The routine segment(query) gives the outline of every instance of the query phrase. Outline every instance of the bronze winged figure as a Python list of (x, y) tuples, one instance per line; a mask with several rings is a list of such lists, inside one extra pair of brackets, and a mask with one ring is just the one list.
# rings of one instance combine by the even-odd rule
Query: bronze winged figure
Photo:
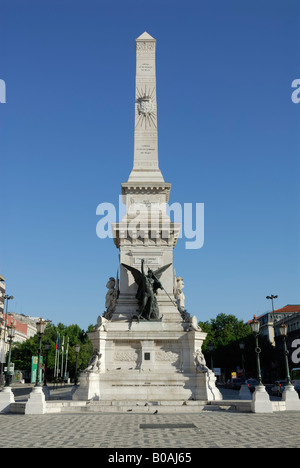
[(159, 310), (156, 298), (157, 290), (160, 289), (164, 289), (160, 281), (160, 278), (162, 274), (171, 264), (166, 265), (153, 272), (149, 267), (147, 275), (144, 270), (144, 258), (141, 261), (141, 271), (135, 268), (130, 266), (123, 263), (122, 264), (127, 270), (131, 272), (133, 276), (138, 287), (136, 297), (138, 300), (139, 306), (139, 310), (138, 319), (155, 320), (159, 319)]

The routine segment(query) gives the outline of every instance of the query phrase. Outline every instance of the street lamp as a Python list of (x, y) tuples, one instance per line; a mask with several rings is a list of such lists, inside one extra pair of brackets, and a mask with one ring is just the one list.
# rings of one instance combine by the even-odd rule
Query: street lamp
[(0, 388), (4, 383), (5, 385), (5, 381), (3, 377), (3, 363), (5, 360), (5, 348), (4, 339), (2, 342), (2, 333), (4, 330), (4, 320), (1, 316), (0, 319)]
[(245, 381), (246, 380), (245, 367), (244, 350), (245, 348), (245, 343), (244, 341), (240, 341), (239, 343), (240, 351), (241, 349), (242, 359), (243, 376), (243, 381)]
[(76, 344), (75, 347), (76, 358), (75, 373), (74, 385), (77, 385), (77, 375), (78, 361), (78, 357), (80, 349), (80, 345), (78, 344)]
[(8, 326), (7, 327), (8, 336), (9, 344), (9, 351), (7, 365), (6, 384), (7, 387), (11, 386), (10, 385), (10, 374), (9, 376), (10, 370), (11, 356), (11, 352), (12, 342), (15, 335), (15, 328), (12, 324)]
[(274, 313), (274, 305), (273, 300), (278, 298), (278, 295), (275, 295), (271, 294), (270, 296), (266, 296), (266, 299), (270, 299), (272, 302), (272, 310)]
[(45, 363), (44, 380), (44, 385), (46, 388), (47, 384), (47, 372), (48, 358), (48, 354), (51, 347), (50, 343), (47, 340), (47, 342), (44, 347), (45, 347), (45, 352), (46, 354), (45, 359)]
[(38, 387), (42, 386), (41, 385), (40, 378), (40, 363), (41, 349), (41, 345), (42, 335), (44, 334), (46, 326), (46, 322), (41, 319), (43, 318), (40, 318), (40, 321), (36, 323), (37, 332), (39, 336), (39, 343), (38, 354), (37, 371), (36, 382), (35, 386)]
[(263, 386), (262, 382), (261, 371), (260, 360), (260, 356), (261, 350), (258, 345), (258, 337), (260, 329), (260, 322), (254, 315), (254, 319), (250, 322), (250, 326), (253, 334), (254, 334), (256, 345), (255, 350), (257, 358), (257, 374), (259, 385), (259, 386)]
[(257, 376), (258, 384), (256, 387), (252, 397), (251, 407), (251, 411), (255, 413), (273, 413), (273, 407), (268, 394), (262, 382), (260, 360), (260, 356), (261, 350), (258, 345), (258, 337), (260, 330), (260, 323), (254, 315), (253, 319), (250, 323), (251, 330), (255, 338), (256, 345), (255, 350), (257, 358)]
[(285, 357), (286, 373), (286, 377), (287, 383), (289, 387), (292, 386), (291, 381), (289, 369), (288, 357), (289, 353), (287, 349), (286, 340), (288, 327), (282, 322), (280, 326), (279, 327), (279, 332), (283, 339), (284, 351)]
[(239, 393), (239, 398), (243, 400), (250, 400), (253, 398), (252, 397), (247, 384), (246, 383), (245, 363), (244, 355), (245, 343), (244, 341), (240, 341), (239, 343), (239, 347), (241, 351), (242, 355), (243, 378), (243, 380)]
[(300, 401), (297, 393), (294, 387), (291, 382), (289, 367), (288, 357), (289, 353), (287, 349), (286, 340), (287, 335), (288, 327), (282, 322), (279, 328), (279, 334), (283, 337), (284, 349), (286, 368), (286, 375), (287, 385), (286, 385), (282, 395), (282, 400), (285, 401), (286, 410), (295, 411), (300, 411)]
[(14, 298), (13, 296), (5, 295), (4, 298), (5, 302), (6, 300), (5, 313), (4, 330), (4, 341), (5, 343), (6, 335), (5, 337), (6, 333), (6, 328), (8, 313), (8, 302), (9, 300), (13, 300)]

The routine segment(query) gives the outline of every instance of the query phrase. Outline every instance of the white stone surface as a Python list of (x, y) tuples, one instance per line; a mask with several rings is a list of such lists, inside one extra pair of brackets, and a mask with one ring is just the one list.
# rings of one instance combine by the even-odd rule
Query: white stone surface
[(11, 387), (4, 387), (0, 393), (0, 413), (6, 413), (10, 412), (10, 405), (15, 402), (14, 395), (12, 391)]
[(156, 40), (146, 32), (136, 39), (136, 81), (135, 104), (135, 127), (134, 150), (134, 163), (132, 171), (129, 177), (129, 182), (138, 181), (165, 182), (158, 166), (158, 147), (157, 124), (156, 80), (156, 65), (155, 60)]
[(44, 414), (46, 411), (46, 403), (44, 391), (42, 386), (37, 386), (39, 387), (33, 387), (25, 407), (25, 414)]
[(286, 409), (288, 411), (300, 411), (300, 400), (299, 396), (297, 392), (292, 385), (288, 386), (286, 386), (284, 391), (282, 395), (282, 399), (285, 403)]
[(239, 393), (239, 398), (242, 400), (250, 400), (252, 399), (252, 395), (247, 385), (248, 384), (242, 384)]
[(99, 373), (89, 372), (81, 372), (79, 380), (80, 384), (74, 393), (72, 397), (73, 400), (77, 401), (81, 400), (86, 401), (94, 400), (95, 401), (100, 401), (100, 379)]
[(268, 394), (264, 386), (262, 385), (258, 385), (253, 393), (251, 405), (251, 408), (252, 412), (257, 413), (273, 413), (273, 407)]

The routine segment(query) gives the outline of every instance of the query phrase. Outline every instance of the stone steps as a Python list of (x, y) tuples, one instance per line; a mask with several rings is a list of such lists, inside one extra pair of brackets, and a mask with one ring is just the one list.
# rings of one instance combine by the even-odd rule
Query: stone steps
[(143, 401), (133, 401), (125, 400), (123, 401), (60, 401), (58, 402), (52, 401), (47, 402), (47, 412), (60, 412), (64, 413), (81, 412), (94, 412), (107, 413), (111, 412), (118, 413), (145, 413), (152, 414), (156, 411), (161, 413), (188, 412), (202, 411), (207, 402), (201, 401), (151, 401), (147, 402)]
[[(242, 401), (238, 400), (228, 401), (206, 401), (194, 400), (154, 401), (132, 401), (128, 400), (120, 401), (85, 401), (63, 400), (48, 400), (46, 403), (45, 413), (49, 414), (58, 413), (80, 413), (85, 412), (104, 413), (153, 414), (157, 411), (159, 413), (197, 413), (203, 411), (224, 411), (251, 412), (251, 401)], [(17, 402), (11, 404), (11, 413), (25, 414), (25, 408), (26, 402)]]

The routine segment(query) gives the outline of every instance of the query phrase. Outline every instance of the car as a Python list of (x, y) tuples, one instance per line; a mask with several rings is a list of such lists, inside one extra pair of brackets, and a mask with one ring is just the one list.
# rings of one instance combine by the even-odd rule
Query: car
[(240, 389), (243, 382), (242, 379), (238, 378), (234, 378), (230, 379), (226, 382), (225, 387), (231, 389), (238, 390)]
[(300, 368), (294, 368), (291, 370), (291, 374), (292, 384), (293, 384), (296, 391), (298, 392), (300, 398)]
[(245, 383), (248, 387), (251, 393), (253, 393), (255, 391), (255, 387), (258, 385), (258, 381), (255, 379), (254, 378), (250, 378), (245, 381)]
[(286, 385), (287, 385), (287, 381), (285, 380), (277, 380), (271, 388), (271, 394), (277, 396), (282, 396), (282, 394), (284, 390)]

